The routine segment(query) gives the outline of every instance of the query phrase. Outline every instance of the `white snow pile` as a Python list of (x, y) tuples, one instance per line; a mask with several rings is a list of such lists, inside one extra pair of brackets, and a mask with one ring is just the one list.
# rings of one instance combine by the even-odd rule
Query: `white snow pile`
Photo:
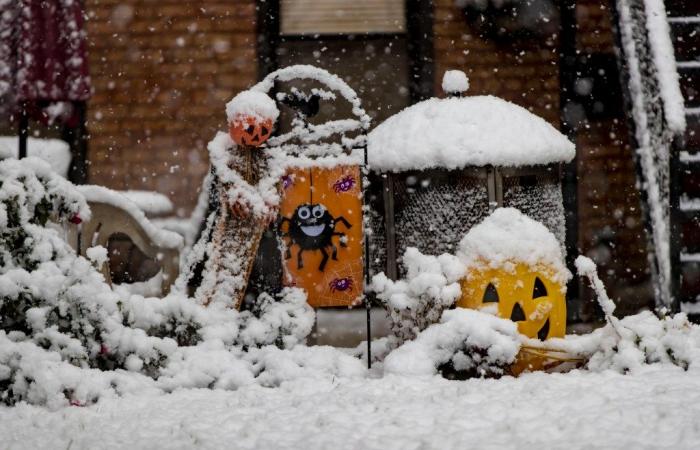
[(393, 172), (431, 168), (458, 169), (468, 166), (481, 166), (490, 165), (516, 167), (526, 165), (536, 165), (571, 161), (575, 155), (575, 147), (567, 138), (546, 121), (517, 105), (493, 96), (472, 96), (457, 98), (432, 98), (413, 105), (394, 115), (375, 128), (368, 136), (368, 151), (369, 163), (374, 170)]
[(241, 120), (246, 117), (254, 117), (263, 120), (271, 119), (274, 123), (279, 116), (279, 111), (274, 100), (264, 93), (253, 90), (244, 90), (238, 94), (226, 104), (226, 112), (229, 123)]
[(138, 206), (138, 208), (148, 215), (163, 215), (173, 212), (174, 206), (171, 200), (166, 195), (153, 191), (131, 190), (127, 190), (125, 191), (119, 191), (119, 193), (127, 198), (132, 202)]
[(464, 72), (459, 70), (448, 70), (444, 73), (441, 86), (444, 93), (449, 94), (453, 94), (466, 93), (469, 88), (469, 82), (468, 78)]
[[(0, 341), (0, 403), (14, 404), (23, 401), (57, 407), (69, 404), (86, 405), (106, 396), (148, 392), (165, 392), (184, 386), (191, 387), (233, 389), (246, 384), (257, 383), (270, 386), (299, 374), (306, 376), (354, 376), (364, 373), (363, 363), (356, 359), (329, 348), (296, 349), (311, 331), (315, 315), (302, 290), (284, 289), (276, 300), (263, 293), (252, 310), (240, 312), (217, 305), (205, 307), (177, 291), (162, 299), (116, 294), (89, 260), (76, 255), (54, 227), (46, 226), (49, 219), (65, 222), (75, 217), (88, 218), (90, 214), (83, 196), (66, 180), (52, 173), (46, 163), (34, 158), (0, 161)], [(100, 249), (90, 252), (93, 258), (101, 259)]]
[(406, 278), (395, 281), (391, 280), (383, 272), (372, 277), (371, 288), (387, 309), (392, 325), (392, 331), (399, 343), (412, 339), (423, 330), (440, 319), (443, 311), (453, 305), (462, 293), (458, 282), (465, 274), (463, 264), (454, 255), (444, 254), (439, 256), (423, 255), (417, 248), (409, 247), (404, 254), (402, 261), (407, 271)]
[(498, 208), (479, 224), (471, 228), (459, 244), (457, 255), (462, 262), (469, 268), (498, 268), (506, 270), (514, 270), (516, 263), (524, 263), (536, 271), (544, 271), (551, 274), (552, 280), (564, 286), (572, 276), (565, 265), (561, 245), (553, 234), (542, 224), (530, 218), (514, 208)]
[[(49, 163), (54, 171), (64, 177), (67, 177), (70, 164), (72, 158), (70, 148), (67, 142), (59, 139), (50, 139), (29, 137), (27, 140), (27, 155), (39, 158)], [(19, 153), (19, 138), (16, 136), (0, 136), (0, 159), (17, 158)]]
[(520, 339), (515, 322), (474, 310), (460, 308), (444, 311), (439, 323), (430, 326), (419, 334), (415, 340), (409, 341), (389, 354), (384, 361), (384, 373), (418, 376), (434, 375), (439, 372), (452, 371), (459, 373), (461, 377), (490, 377), (503, 375), (508, 367), (513, 363), (520, 349)]

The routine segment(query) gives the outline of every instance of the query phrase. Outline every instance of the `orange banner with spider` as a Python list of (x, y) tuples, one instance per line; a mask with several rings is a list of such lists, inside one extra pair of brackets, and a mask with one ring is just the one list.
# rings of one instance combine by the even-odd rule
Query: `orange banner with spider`
[(279, 232), (283, 242), (284, 284), (305, 289), (308, 296), (308, 303), (314, 307), (354, 306), (361, 300), (363, 287), (363, 237), (361, 175), (359, 166), (339, 166), (332, 168), (317, 168), (293, 169), (283, 179), (283, 193), (280, 208), (280, 221)]

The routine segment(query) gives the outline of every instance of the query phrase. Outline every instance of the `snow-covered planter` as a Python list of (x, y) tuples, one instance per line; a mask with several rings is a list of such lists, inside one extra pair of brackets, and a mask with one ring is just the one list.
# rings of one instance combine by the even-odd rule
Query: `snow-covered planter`
[[(396, 267), (395, 261), (410, 245), (429, 254), (454, 253), (460, 240), (471, 227), (482, 221), (495, 206), (510, 206), (545, 224), (563, 245), (565, 229), (563, 203), (560, 181), (560, 164), (572, 160), (575, 155), (574, 145), (563, 135), (543, 119), (514, 104), (493, 96), (457, 96), (448, 98), (431, 98), (407, 108), (383, 122), (368, 135), (368, 155), (370, 166), (376, 175), (373, 226), (374, 234), (371, 258), (375, 272), (383, 271), (393, 279), (405, 271), (405, 267)], [(465, 79), (448, 70), (445, 86), (453, 95), (469, 87)]]

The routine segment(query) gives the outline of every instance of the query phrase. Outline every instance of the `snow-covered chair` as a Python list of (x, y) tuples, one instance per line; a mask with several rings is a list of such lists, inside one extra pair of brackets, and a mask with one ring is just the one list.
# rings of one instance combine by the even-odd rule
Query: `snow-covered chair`
[[(133, 201), (128, 196), (101, 186), (87, 185), (77, 187), (88, 201), (92, 214), (91, 219), (82, 224), (79, 238), (71, 239), (81, 255), (85, 255), (89, 248), (95, 246), (108, 247), (110, 238), (116, 234), (125, 234), (142, 253), (148, 257), (156, 260), (160, 263), (162, 275), (161, 290), (163, 295), (168, 293), (179, 272), (180, 253), (184, 245), (184, 238), (177, 233), (156, 227), (146, 216), (143, 210)], [(104, 263), (101, 268), (106, 280), (111, 283), (111, 275), (109, 265)]]

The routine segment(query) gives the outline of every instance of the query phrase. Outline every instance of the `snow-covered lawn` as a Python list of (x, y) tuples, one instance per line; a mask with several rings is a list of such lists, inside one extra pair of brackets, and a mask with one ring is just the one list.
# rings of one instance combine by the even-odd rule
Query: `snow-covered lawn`
[(190, 448), (339, 449), (508, 448), (564, 449), (591, 448), (632, 449), (651, 448), (700, 449), (700, 375), (694, 371), (685, 372), (673, 366), (648, 366), (634, 375), (577, 371), (566, 374), (527, 374), (519, 378), (506, 377), (498, 380), (449, 381), (438, 377), (414, 378), (391, 376), (375, 379), (301, 379), (284, 383), (278, 388), (251, 386), (232, 391), (189, 389), (166, 395), (107, 399), (88, 407), (70, 407), (52, 412), (44, 408), (22, 404), (12, 408), (0, 407), (0, 435), (3, 449)]

